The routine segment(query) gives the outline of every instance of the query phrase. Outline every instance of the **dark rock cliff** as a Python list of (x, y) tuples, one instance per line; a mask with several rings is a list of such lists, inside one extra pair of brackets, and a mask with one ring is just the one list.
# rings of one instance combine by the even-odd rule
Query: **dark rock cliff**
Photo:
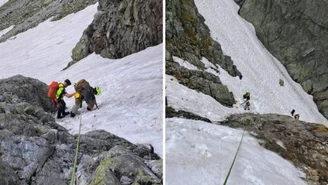
[(157, 45), (163, 42), (163, 31), (162, 14), (163, 4), (162, 0), (99, 0), (98, 12), (96, 14), (92, 23), (84, 32), (80, 40), (72, 51), (72, 59), (74, 60), (69, 63), (68, 67), (92, 53), (94, 52), (106, 58), (121, 58), (144, 49), (151, 46)]
[[(204, 18), (199, 13), (193, 0), (168, 0), (166, 3), (166, 74), (174, 76), (178, 80), (180, 84), (184, 85), (190, 88), (211, 96), (220, 103), (231, 108), (234, 102), (234, 98), (232, 94), (225, 85), (223, 85), (218, 77), (206, 71), (205, 65), (201, 62), (202, 56), (215, 65), (219, 65), (228, 72), (231, 76), (238, 76), (242, 78), (241, 74), (233, 63), (230, 57), (224, 55), (219, 44), (211, 38), (210, 31), (205, 22)], [(181, 66), (173, 60), (173, 56), (181, 58), (196, 66), (199, 70), (190, 70)]]

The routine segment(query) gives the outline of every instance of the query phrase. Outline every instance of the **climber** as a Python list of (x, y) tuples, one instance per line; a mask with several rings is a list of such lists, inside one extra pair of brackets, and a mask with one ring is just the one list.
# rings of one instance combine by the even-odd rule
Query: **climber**
[(247, 102), (245, 101), (250, 100), (250, 94), (247, 90), (243, 95), (244, 102)]
[(250, 100), (247, 100), (243, 103), (245, 103), (244, 108), (244, 110), (247, 110), (245, 109), (250, 110)]
[(64, 96), (68, 98), (74, 96), (74, 93), (70, 94), (67, 93), (65, 88), (72, 84), (71, 83), (70, 80), (67, 79), (63, 82), (65, 83), (60, 83), (58, 84), (58, 88), (56, 92), (56, 97), (55, 101), (57, 102), (58, 111), (57, 114), (57, 118), (60, 119), (64, 117), (69, 114), (69, 112), (65, 112), (66, 104), (64, 100)]
[(295, 120), (299, 120), (300, 115), (299, 114), (295, 114), (294, 118)]
[(78, 82), (78, 83), (74, 85), (74, 87), (76, 91), (74, 97), (75, 95), (75, 104), (72, 109), (71, 112), (71, 117), (75, 117), (75, 116), (77, 113), (79, 108), (82, 108), (82, 101), (84, 100), (87, 104), (87, 109), (88, 111), (92, 111), (94, 108), (95, 105), (98, 110), (99, 108), (97, 104), (95, 95), (100, 95), (101, 91), (99, 87), (92, 88), (86, 80), (83, 79)]
[(291, 115), (294, 116), (295, 110), (293, 109), (292, 108)]
[(250, 108), (250, 94), (247, 90), (243, 95), (244, 102), (241, 104), (246, 104), (244, 106), (244, 110), (247, 110), (245, 109), (250, 110), (249, 106)]

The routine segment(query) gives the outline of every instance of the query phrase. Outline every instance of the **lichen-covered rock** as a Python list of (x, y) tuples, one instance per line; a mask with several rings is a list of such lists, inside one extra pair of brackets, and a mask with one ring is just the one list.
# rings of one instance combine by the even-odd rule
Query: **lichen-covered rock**
[(162, 160), (150, 160), (153, 161), (157, 161), (156, 165), (151, 165), (152, 167), (146, 166), (146, 164), (149, 165), (149, 160), (145, 160), (135, 155), (130, 151), (121, 146), (117, 145), (109, 150), (100, 154), (93, 155), (93, 157), (86, 157), (82, 159), (78, 167), (78, 182), (85, 184), (112, 184), (130, 184), (134, 183), (145, 184), (161, 184), (162, 174)]
[(68, 67), (85, 57), (93, 52), (107, 58), (121, 58), (133, 53), (135, 53), (151, 46), (157, 45), (163, 42), (162, 39), (163, 30), (162, 19), (162, 0), (124, 0), (120, 1), (104, 0), (99, 0), (98, 12), (95, 15), (92, 23), (84, 32), (80, 40), (72, 51), (72, 60), (67, 67)]
[[(229, 56), (224, 55), (218, 42), (217, 42), (211, 38), (210, 30), (205, 23), (205, 19), (199, 13), (193, 0), (180, 0), (176, 1), (172, 0), (168, 0), (166, 3), (166, 64), (166, 74), (170, 75), (176, 78), (180, 84), (203, 93), (210, 96), (223, 105), (230, 107), (234, 104), (234, 97), (227, 87), (221, 83), (219, 77), (207, 72), (204, 63), (200, 61), (204, 57), (215, 66), (219, 65), (224, 69), (232, 76), (238, 76), (242, 79), (242, 74), (239, 72)], [(196, 66), (198, 70), (191, 70), (181, 66), (173, 60), (173, 56), (181, 58)], [(187, 116), (189, 115), (178, 111), (169, 111), (167, 115), (179, 114)], [(165, 108), (168, 110), (170, 105)]]
[(312, 94), (315, 102), (318, 106), (320, 112), (328, 119), (328, 109), (324, 101), (328, 99), (328, 51), (328, 25), (327, 12), (328, 6), (327, 1), (323, 0), (312, 1), (306, 0), (285, 1), (273, 0), (265, 0), (261, 1), (253, 0), (234, 0), (241, 5), (239, 12), (241, 16), (254, 25), (258, 37), (267, 49), (284, 65), (291, 76), (295, 81), (301, 84), (303, 88), (307, 93)]
[(205, 23), (205, 20), (202, 15), (200, 15), (195, 4), (193, 0), (167, 0), (166, 3), (166, 49), (170, 54), (166, 59), (167, 63), (172, 61), (172, 56), (176, 56), (185, 60), (196, 66), (200, 69), (205, 69), (204, 64), (200, 60), (203, 56), (215, 65), (218, 64), (224, 69), (232, 76), (242, 76), (233, 63), (230, 57), (224, 55), (218, 42), (214, 41), (211, 37), (209, 29)]
[(101, 160), (99, 165), (95, 172), (93, 179), (90, 184), (91, 185), (96, 185), (100, 184), (105, 185), (119, 185), (121, 184), (119, 180), (116, 178), (115, 174), (111, 171), (111, 167), (113, 164), (113, 163), (110, 159), (106, 158), (102, 160)]

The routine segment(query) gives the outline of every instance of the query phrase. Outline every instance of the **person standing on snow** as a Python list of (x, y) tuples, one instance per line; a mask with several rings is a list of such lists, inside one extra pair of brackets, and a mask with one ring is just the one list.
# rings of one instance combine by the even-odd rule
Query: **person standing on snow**
[(67, 79), (63, 82), (65, 83), (59, 83), (58, 88), (56, 92), (56, 97), (58, 110), (57, 115), (57, 119), (60, 119), (64, 117), (69, 114), (69, 112), (65, 112), (66, 104), (64, 100), (64, 96), (68, 98), (74, 96), (74, 93), (70, 94), (67, 93), (65, 88), (72, 84), (71, 83), (70, 80)]
[(243, 95), (244, 102), (242, 103), (245, 104), (244, 109), (245, 111), (246, 109), (250, 110), (249, 106), (250, 108), (250, 101), (249, 103), (250, 99), (250, 94), (247, 90)]

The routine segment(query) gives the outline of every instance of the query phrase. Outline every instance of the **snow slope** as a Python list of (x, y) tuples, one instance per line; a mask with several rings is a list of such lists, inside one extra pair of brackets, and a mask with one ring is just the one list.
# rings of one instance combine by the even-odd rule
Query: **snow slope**
[[(239, 6), (232, 0), (194, 0), (199, 12), (205, 17), (205, 22), (210, 28), (212, 38), (218, 41), (221, 45), (224, 54), (231, 56), (234, 63), (241, 72), (243, 76), (242, 80), (236, 77), (234, 78), (227, 74), (224, 70), (220, 68), (221, 73), (219, 76), (222, 81), (234, 94), (239, 102), (242, 102), (242, 93), (248, 90), (251, 94), (252, 112), (265, 113), (277, 113), (286, 115), (290, 115), (290, 111), (294, 109), (301, 115), (300, 119), (305, 121), (321, 123), (328, 125), (328, 121), (319, 112), (316, 105), (313, 101), (312, 96), (305, 93), (301, 86), (293, 81), (282, 64), (269, 53), (257, 38), (253, 26), (238, 15)], [(283, 88), (279, 84), (279, 78), (285, 82)]]
[[(238, 7), (233, 0), (224, 1), (209, 0), (211, 1), (195, 0), (200, 13), (205, 17), (205, 22), (210, 28), (212, 37), (220, 43), (225, 54), (231, 56), (234, 63), (241, 72), (243, 76), (242, 81), (237, 77), (232, 77), (223, 69), (219, 66), (211, 65), (206, 58), (202, 59), (203, 63), (208, 67), (207, 71), (215, 75), (219, 76), (222, 83), (228, 86), (235, 96), (235, 98), (239, 103), (243, 102), (242, 95), (247, 89), (251, 94), (251, 112), (258, 113), (276, 113), (286, 115), (290, 115), (291, 110), (294, 109), (300, 114), (300, 120), (320, 123), (328, 125), (328, 120), (319, 113), (318, 109), (311, 96), (304, 92), (301, 86), (293, 81), (282, 64), (268, 52), (257, 38), (253, 27), (238, 15)], [(213, 121), (218, 121), (217, 117), (224, 118), (230, 114), (243, 112), (243, 107), (238, 105), (238, 109), (221, 107), (220, 110), (225, 110), (218, 115), (217, 108), (212, 106), (196, 107), (190, 101), (182, 100), (185, 107), (179, 107), (183, 104), (174, 103), (173, 99), (186, 97), (187, 92), (176, 93), (171, 87), (176, 85), (167, 80), (167, 93), (169, 104), (179, 110), (192, 109), (192, 113), (199, 114), (204, 111), (206, 117)], [(184, 67), (191, 69), (196, 67), (174, 56), (174, 60)], [(284, 86), (278, 85), (281, 78), (284, 82)], [(212, 68), (218, 69), (220, 73), (215, 72)]]
[[(21, 74), (25, 76), (36, 78), (48, 84), (53, 80), (60, 81), (64, 81), (67, 77), (74, 83), (83, 78), (89, 81), (92, 86), (99, 86), (102, 90), (102, 94), (96, 98), (100, 108), (92, 112), (87, 112), (85, 102), (81, 110), (81, 114), (75, 118), (68, 117), (57, 122), (69, 129), (71, 133), (78, 133), (79, 118), (82, 114), (82, 133), (97, 129), (102, 129), (124, 138), (135, 144), (139, 143), (143, 144), (148, 143), (152, 144), (155, 148), (155, 152), (162, 156), (162, 55), (162, 44), (144, 50), (121, 59), (114, 60), (106, 59), (94, 54), (87, 57), (65, 71), (61, 71), (71, 59), (71, 51), (80, 38), (84, 30), (93, 21), (93, 16), (97, 10), (97, 4), (89, 7), (75, 14), (71, 14), (59, 21), (52, 22), (48, 20), (42, 23), (36, 27), (18, 35), (13, 39), (0, 44), (0, 78), (6, 78), (17, 74)], [(74, 104), (74, 98), (69, 99), (65, 98), (69, 110)], [(68, 93), (74, 92), (73, 85), (67, 88)]]
[[(182, 185), (186, 184), (191, 185), (206, 185), (223, 184), (239, 144), (242, 135), (242, 131), (223, 126), (220, 126), (200, 121), (191, 120), (176, 118), (166, 119), (167, 132), (166, 135), (166, 183), (170, 185)], [(282, 184), (287, 185), (303, 185), (307, 184), (299, 178), (305, 175), (297, 169), (292, 164), (273, 152), (267, 150), (258, 144), (258, 141), (246, 134), (243, 139), (241, 147), (227, 184), (234, 185), (278, 185)]]

